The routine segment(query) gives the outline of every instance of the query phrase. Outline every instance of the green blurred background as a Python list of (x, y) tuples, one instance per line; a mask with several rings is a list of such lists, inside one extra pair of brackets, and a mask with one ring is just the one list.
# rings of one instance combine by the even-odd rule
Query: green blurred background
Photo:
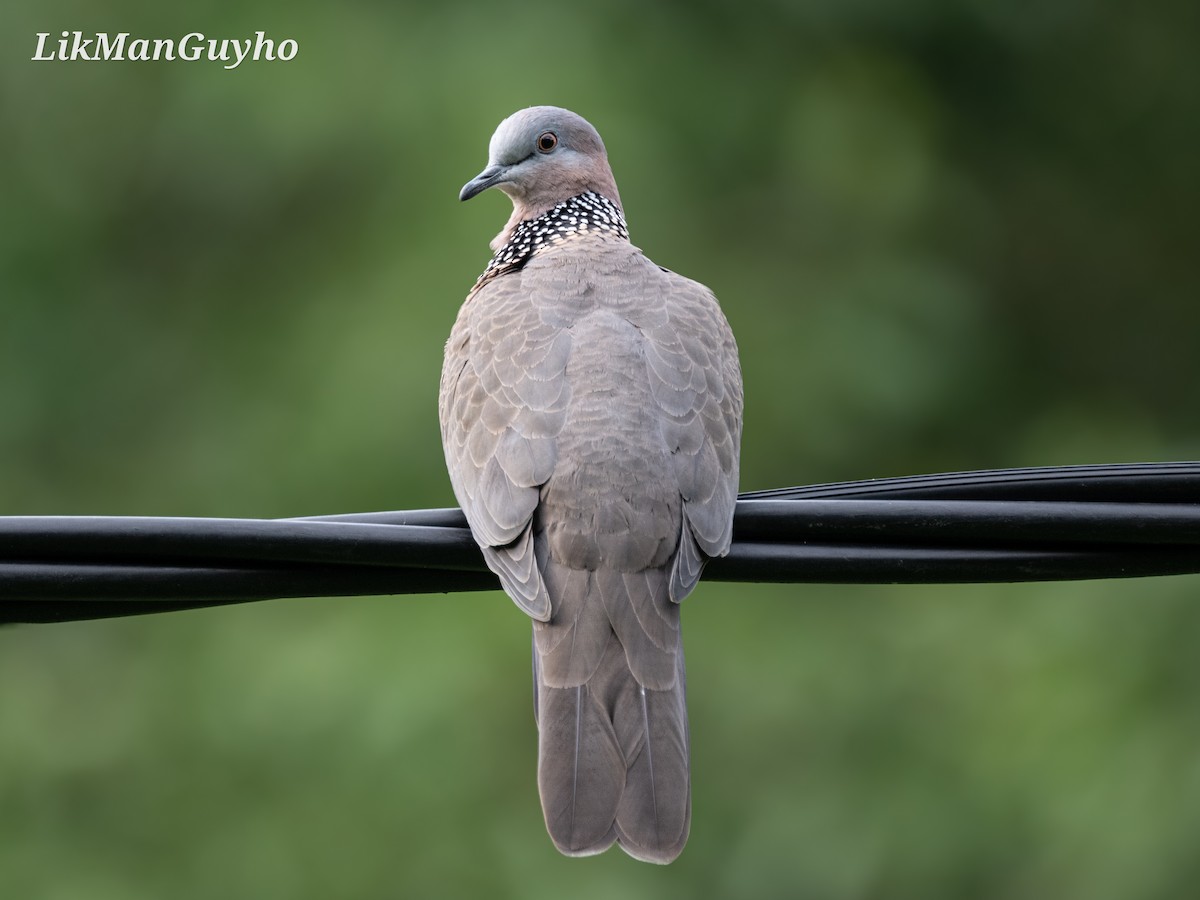
[[(461, 206), (455, 192), (482, 167), (493, 126), (518, 107), (552, 102), (584, 113), (605, 135), (636, 243), (657, 261), (713, 286), (738, 334), (746, 378), (743, 488), (999, 466), (1182, 459), (1200, 457), (1197, 245), (1200, 9), (1194, 2), (1126, 4), (968, 0), (556, 4), (211, 2), (187, 4), (10, 0), (0, 15), (0, 514), (296, 515), (449, 505), (434, 406), (443, 340), (509, 209), (498, 192)], [(0, 896), (7, 898), (748, 897), (1180, 897), (1195, 891), (1200, 827), (1200, 579), (970, 587), (702, 586), (686, 605), (695, 806), (692, 841), (676, 865), (658, 870), (613, 853), (579, 862), (558, 857), (544, 833), (536, 795), (527, 622), (501, 594), (289, 601), (135, 619), (0, 630)], [(32, 63), (37, 31), (77, 30), (179, 38), (188, 32), (298, 40), (294, 62)]]

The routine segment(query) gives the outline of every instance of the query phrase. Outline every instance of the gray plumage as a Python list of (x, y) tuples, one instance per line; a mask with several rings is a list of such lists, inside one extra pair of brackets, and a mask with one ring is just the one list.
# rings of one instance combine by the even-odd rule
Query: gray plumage
[(539, 732), (538, 782), (548, 831), (559, 851), (580, 856), (602, 852), (615, 841), (634, 858), (666, 864), (680, 854), (689, 832), (691, 804), (684, 666), (678, 603), (695, 587), (705, 560), (728, 552), (737, 486), (743, 396), (736, 344), (715, 298), (707, 288), (653, 264), (629, 242), (619, 198), (600, 137), (582, 117), (552, 106), (522, 110), (502, 122), (492, 139), (488, 167), (462, 189), (462, 200), (496, 185), (513, 199), (514, 214), (492, 245), (497, 254), (467, 298), (447, 342), (439, 402), (444, 449), (454, 491), (488, 563), (518, 606), (534, 620), (535, 710)]

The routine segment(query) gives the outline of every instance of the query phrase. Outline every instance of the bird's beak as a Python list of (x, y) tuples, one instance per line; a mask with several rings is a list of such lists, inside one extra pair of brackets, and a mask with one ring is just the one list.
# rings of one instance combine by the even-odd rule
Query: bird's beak
[(468, 200), (490, 187), (502, 181), (509, 167), (501, 165), (490, 165), (474, 178), (465, 184), (459, 194), (460, 201)]

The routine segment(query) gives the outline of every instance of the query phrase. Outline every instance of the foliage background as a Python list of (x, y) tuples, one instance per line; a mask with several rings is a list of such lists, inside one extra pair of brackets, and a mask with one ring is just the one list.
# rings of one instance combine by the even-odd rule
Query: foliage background
[[(657, 261), (712, 285), (742, 345), (747, 395), (743, 488), (998, 466), (1200, 457), (1197, 246), (1200, 6), (1167, 0), (1133, 5), (967, 0), (557, 4), (209, 2), (186, 4), (15, 0), (0, 13), (0, 513), (278, 516), (450, 504), (437, 435), (435, 397), (442, 341), (508, 210), (497, 193), (460, 207), (455, 191), (482, 166), (493, 125), (519, 106), (555, 102), (586, 114), (605, 135), (636, 241)], [(1182, 897), (1200, 878), (1200, 742), (1197, 578), (971, 587), (705, 586), (686, 604), (696, 819), (681, 861), (659, 870), (621, 856), (563, 860), (545, 837), (536, 798), (526, 621), (500, 594), (275, 603), (126, 620), (0, 631), (0, 896), (49, 898), (490, 896), (495, 897)], [(32, 63), (38, 31), (129, 31), (140, 37), (245, 37), (258, 28), (301, 47), (292, 63)]]

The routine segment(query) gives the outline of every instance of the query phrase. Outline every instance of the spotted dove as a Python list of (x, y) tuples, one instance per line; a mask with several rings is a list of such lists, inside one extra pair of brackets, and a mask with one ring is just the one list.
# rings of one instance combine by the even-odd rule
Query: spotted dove
[(573, 857), (597, 854), (616, 842), (636, 859), (667, 864), (679, 855), (689, 835), (691, 803), (684, 664), (678, 603), (695, 587), (706, 559), (727, 553), (737, 489), (743, 389), (734, 338), (713, 294), (702, 285), (653, 264), (630, 242), (617, 189), (600, 136), (588, 122), (568, 110), (544, 106), (521, 110), (500, 123), (490, 142), (488, 166), (461, 189), (462, 201), (496, 186), (513, 200), (513, 216), (491, 244), (495, 254), (465, 300), (445, 348), (439, 406), (444, 449), (452, 486), (487, 563), (515, 603), (533, 620), (535, 713), (539, 734), (538, 782), (547, 829), (558, 850)]

